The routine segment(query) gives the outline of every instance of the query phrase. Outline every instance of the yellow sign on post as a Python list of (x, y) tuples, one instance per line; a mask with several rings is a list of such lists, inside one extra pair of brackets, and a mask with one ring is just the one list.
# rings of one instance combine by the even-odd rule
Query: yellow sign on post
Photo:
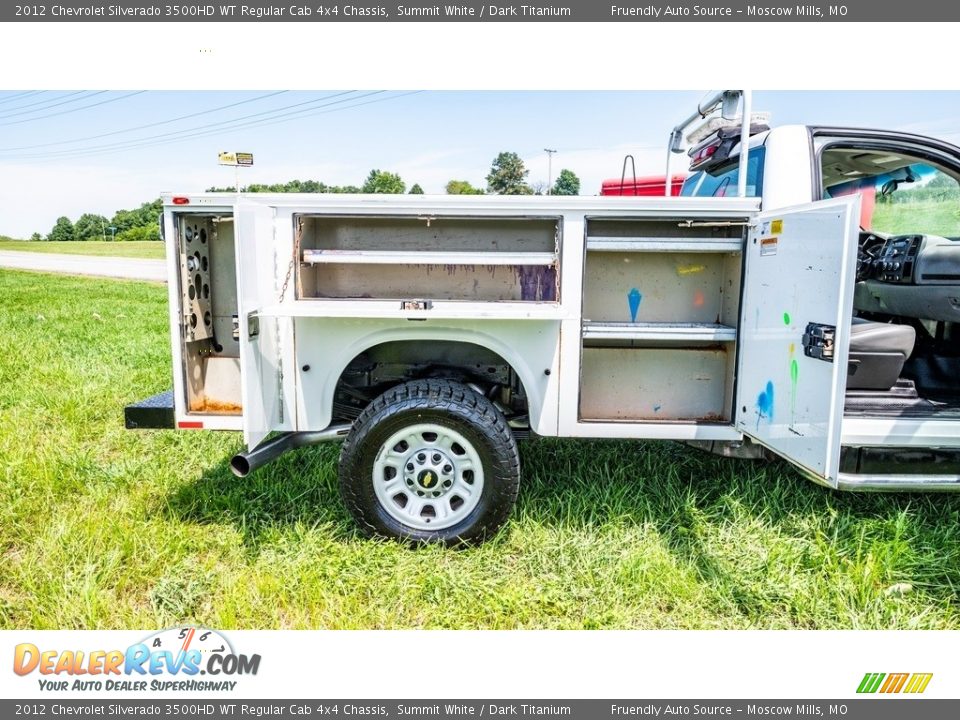
[(221, 166), (231, 166), (235, 168), (234, 172), (235, 176), (235, 186), (234, 190), (239, 194), (241, 190), (239, 172), (240, 167), (253, 167), (253, 153), (221, 151), (218, 155), (218, 161)]
[(219, 153), (218, 158), (220, 165), (233, 166), (253, 166), (254, 162), (253, 153), (233, 152), (224, 151)]

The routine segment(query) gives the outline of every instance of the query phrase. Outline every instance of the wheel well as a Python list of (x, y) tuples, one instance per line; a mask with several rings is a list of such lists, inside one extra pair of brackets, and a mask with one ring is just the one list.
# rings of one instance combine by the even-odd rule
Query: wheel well
[(426, 379), (444, 379), (466, 384), (492, 401), (511, 422), (512, 427), (526, 427), (528, 423), (527, 395), (518, 374), (502, 356), (486, 347), (471, 343), (447, 340), (402, 340), (385, 342), (369, 348), (352, 359), (338, 378), (334, 396), (333, 416), (336, 421), (353, 421), (370, 401), (396, 385), (413, 380)]

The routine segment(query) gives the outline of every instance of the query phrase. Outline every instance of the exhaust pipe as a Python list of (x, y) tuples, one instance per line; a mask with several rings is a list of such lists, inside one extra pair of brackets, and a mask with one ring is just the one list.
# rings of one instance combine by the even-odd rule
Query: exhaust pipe
[(274, 460), (290, 450), (302, 447), (328, 442), (343, 440), (351, 428), (350, 424), (333, 425), (321, 431), (294, 432), (282, 434), (259, 445), (251, 450), (239, 453), (232, 458), (230, 462), (231, 470), (235, 476), (242, 478), (247, 476), (253, 471)]

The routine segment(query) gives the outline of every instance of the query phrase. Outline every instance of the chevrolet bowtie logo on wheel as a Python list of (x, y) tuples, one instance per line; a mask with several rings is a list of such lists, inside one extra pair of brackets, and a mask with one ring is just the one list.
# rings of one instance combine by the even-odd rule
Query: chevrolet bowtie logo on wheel
[(924, 692), (933, 676), (933, 673), (866, 673), (856, 691), (859, 694), (871, 694), (875, 693), (888, 694), (902, 693), (909, 694), (919, 694)]

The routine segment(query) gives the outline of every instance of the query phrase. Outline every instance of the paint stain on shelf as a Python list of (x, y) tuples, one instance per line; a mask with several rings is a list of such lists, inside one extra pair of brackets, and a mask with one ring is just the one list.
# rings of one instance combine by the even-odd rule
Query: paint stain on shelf
[(636, 322), (636, 320), (642, 299), (643, 296), (637, 288), (632, 288), (627, 294), (628, 304), (631, 318), (631, 322)]
[(678, 275), (683, 276), (698, 274), (706, 270), (706, 266), (702, 264), (694, 264), (690, 265), (681, 265), (677, 267), (676, 271)]
[(783, 315), (783, 319), (784, 325), (789, 326), (791, 323), (791, 317), (789, 313), (784, 311)]

